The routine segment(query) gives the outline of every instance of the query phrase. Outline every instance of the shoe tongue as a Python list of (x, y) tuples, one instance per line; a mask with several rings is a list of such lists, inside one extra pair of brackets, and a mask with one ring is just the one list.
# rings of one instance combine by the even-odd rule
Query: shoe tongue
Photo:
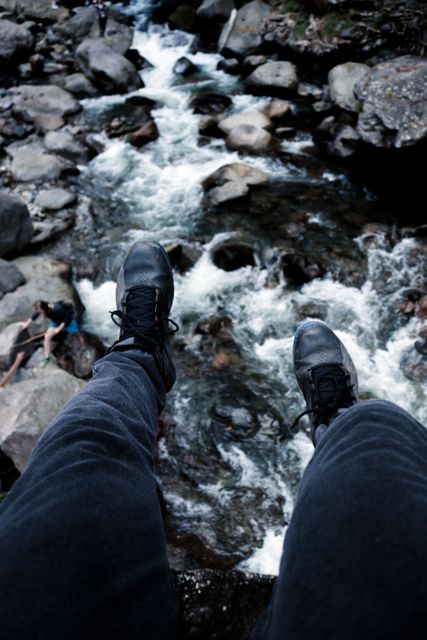
[(318, 365), (312, 369), (312, 377), (317, 391), (318, 399), (321, 404), (331, 405), (347, 387), (346, 382), (346, 377), (342, 369), (339, 365)]
[(126, 315), (128, 319), (141, 333), (154, 328), (156, 321), (155, 312), (156, 304), (156, 289), (151, 287), (141, 287), (133, 289), (129, 293), (126, 302)]

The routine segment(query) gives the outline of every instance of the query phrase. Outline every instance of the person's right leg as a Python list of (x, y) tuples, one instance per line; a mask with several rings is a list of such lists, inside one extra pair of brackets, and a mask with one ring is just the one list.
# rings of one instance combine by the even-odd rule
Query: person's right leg
[(174, 383), (174, 370), (171, 364), (160, 367), (165, 355), (163, 340), (173, 293), (172, 274), (163, 250), (157, 245), (146, 243), (132, 251), (126, 263), (131, 268), (121, 272), (117, 295), (122, 335), (111, 353), (96, 364), (94, 377), (68, 404), (46, 431), (33, 452), (27, 468), (2, 504), (0, 511), (0, 639), (11, 640), (38, 639), (103, 640), (118, 639), (175, 640), (179, 632), (178, 613), (169, 572), (165, 540), (153, 466), (158, 413), (164, 405), (165, 393)]
[[(294, 511), (285, 539), (279, 574), (270, 606), (264, 621), (259, 623), (254, 638), (266, 640), (302, 640), (314, 638), (332, 640), (360, 639), (367, 640), (419, 638), (427, 636), (427, 618), (425, 614), (427, 598), (427, 430), (404, 411), (392, 403), (372, 401), (352, 406), (335, 416), (325, 428), (301, 483)], [(324, 389), (330, 385), (324, 380)]]

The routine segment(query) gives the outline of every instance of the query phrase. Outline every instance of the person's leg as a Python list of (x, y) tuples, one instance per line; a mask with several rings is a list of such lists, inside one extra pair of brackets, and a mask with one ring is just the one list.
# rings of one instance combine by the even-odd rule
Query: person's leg
[(56, 328), (52, 326), (49, 326), (46, 331), (45, 333), (44, 340), (44, 356), (45, 360), (49, 360), (51, 354), (52, 348), (52, 343), (53, 339), (57, 334), (58, 332)]
[(169, 325), (168, 315), (173, 301), (173, 275), (167, 256), (159, 244), (146, 242), (134, 244), (119, 274), (116, 295), (118, 309), (113, 315), (120, 328), (120, 335), (105, 358), (96, 363), (94, 378), (66, 406), (46, 431), (33, 452), (27, 468), (0, 507), (0, 638), (18, 640), (31, 639), (92, 640), (127, 639), (174, 640), (178, 635), (178, 615), (168, 567), (164, 534), (153, 468), (153, 460), (158, 414), (175, 379), (175, 370), (165, 343)]
[(315, 638), (331, 640), (361, 639), (366, 640), (421, 638), (427, 634), (427, 617), (425, 613), (427, 598), (427, 430), (396, 405), (380, 401), (373, 401), (354, 406), (337, 418), (328, 428), (318, 445), (301, 483), (293, 515), (286, 535), (280, 569), (268, 615), (253, 637), (271, 640), (302, 640)]
[(331, 640), (423, 637), (427, 627), (427, 620), (423, 613), (427, 590), (427, 431), (404, 411), (393, 404), (379, 401), (357, 404), (358, 394), (357, 373), (350, 356), (341, 341), (324, 323), (313, 321), (301, 325), (295, 335), (293, 354), (296, 378), (305, 399), (316, 450), (301, 482), (295, 507), (285, 539), (279, 575), (267, 615), (258, 623), (254, 637), (269, 640), (318, 638)]
[(164, 404), (165, 387), (153, 357), (138, 350), (130, 350), (125, 353), (112, 353), (95, 365), (95, 376), (54, 421), (36, 446), (26, 470), (2, 504), (0, 514), (0, 581), (3, 590), (0, 600), (1, 637), (18, 639), (29, 638), (93, 639), (142, 638), (172, 640), (177, 637), (178, 619), (168, 566), (162, 520), (157, 497), (153, 465), (153, 457), (158, 413)]

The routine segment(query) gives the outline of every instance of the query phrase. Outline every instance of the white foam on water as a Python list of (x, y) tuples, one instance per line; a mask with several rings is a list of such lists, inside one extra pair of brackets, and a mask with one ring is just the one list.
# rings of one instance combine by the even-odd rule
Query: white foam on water
[(86, 309), (84, 318), (83, 329), (96, 334), (106, 343), (110, 344), (116, 340), (118, 336), (118, 328), (112, 321), (108, 312), (116, 309), (115, 296), (116, 283), (108, 280), (98, 287), (94, 287), (93, 283), (86, 278), (75, 283), (79, 295)]
[(280, 562), (282, 551), (284, 538), (287, 526), (282, 531), (278, 532), (272, 529), (267, 529), (263, 543), (261, 547), (255, 550), (252, 556), (239, 564), (238, 569), (245, 570), (254, 573), (277, 576), (279, 573)]

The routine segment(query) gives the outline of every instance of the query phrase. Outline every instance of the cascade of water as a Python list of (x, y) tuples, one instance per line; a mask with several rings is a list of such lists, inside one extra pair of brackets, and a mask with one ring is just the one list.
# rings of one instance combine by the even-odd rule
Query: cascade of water
[[(180, 322), (186, 350), (197, 355), (202, 339), (192, 334), (197, 321), (220, 314), (232, 320), (232, 336), (245, 366), (228, 378), (204, 378), (206, 370), (201, 364), (202, 377), (180, 374), (170, 401), (170, 412), (175, 422), (175, 443), (173, 453), (164, 441), (160, 448), (163, 487), (175, 521), (185, 530), (195, 532), (213, 547), (242, 552), (244, 568), (267, 573), (276, 573), (285, 523), (290, 519), (296, 484), (311, 454), (311, 444), (304, 433), (278, 448), (275, 419), (286, 421), (302, 409), (302, 400), (293, 377), (291, 357), (292, 336), (300, 318), (298, 308), (321, 304), (325, 321), (335, 329), (348, 348), (358, 368), (362, 396), (390, 398), (427, 423), (426, 389), (421, 383), (407, 379), (400, 363), (415, 339), (418, 321), (396, 324), (396, 305), (403, 288), (420, 286), (424, 266), (416, 259), (416, 241), (404, 240), (392, 248), (380, 240), (367, 247), (368, 269), (366, 282), (360, 289), (336, 281), (330, 276), (317, 279), (296, 291), (283, 282), (272, 288), (269, 271), (261, 264), (226, 273), (212, 263), (211, 249), (234, 233), (219, 233), (200, 245), (202, 254), (190, 272), (176, 276), (176, 296), (172, 315)], [(196, 116), (187, 108), (193, 90), (203, 87), (236, 94), (238, 81), (215, 68), (219, 57), (213, 54), (187, 54), (191, 36), (156, 26), (135, 34), (135, 48), (155, 66), (143, 72), (145, 87), (136, 93), (156, 100), (160, 104), (153, 112), (161, 137), (140, 153), (123, 141), (108, 141), (106, 150), (92, 162), (87, 176), (104, 190), (114, 185), (115, 198), (127, 208), (131, 230), (124, 241), (129, 244), (136, 239), (190, 239), (202, 212), (201, 180), (222, 165), (239, 160), (239, 154), (227, 151), (221, 139), (200, 147)], [(85, 279), (77, 285), (87, 311), (85, 325), (111, 343), (116, 331), (105, 312), (114, 308), (114, 283), (109, 281), (96, 288)], [(226, 384), (235, 385), (230, 392), (240, 407), (258, 420), (258, 431), (251, 441), (228, 439), (215, 430), (217, 406)], [(286, 183), (290, 167), (280, 159), (253, 157), (244, 161), (267, 172), (271, 180)], [(185, 54), (202, 70), (198, 82), (177, 82), (172, 70), (175, 60)], [(191, 484), (176, 480), (177, 471), (186, 466), (192, 446), (203, 463), (210, 459), (206, 477), (196, 468)], [(260, 98), (233, 95), (233, 110), (240, 111), (260, 106)], [(86, 110), (96, 112), (123, 98), (113, 97), (85, 101)], [(327, 214), (321, 210), (310, 219), (322, 229), (329, 224)], [(305, 136), (285, 148), (287, 152), (304, 153)], [(320, 182), (345, 181), (345, 177), (325, 172)], [(130, 7), (146, 16), (146, 4), (133, 2)], [(235, 502), (241, 500), (248, 512), (244, 517)], [(229, 524), (220, 519), (225, 511), (229, 516)], [(307, 183), (320, 180), (302, 175)], [(251, 410), (250, 396), (258, 408)], [(355, 241), (364, 248), (363, 237)]]

